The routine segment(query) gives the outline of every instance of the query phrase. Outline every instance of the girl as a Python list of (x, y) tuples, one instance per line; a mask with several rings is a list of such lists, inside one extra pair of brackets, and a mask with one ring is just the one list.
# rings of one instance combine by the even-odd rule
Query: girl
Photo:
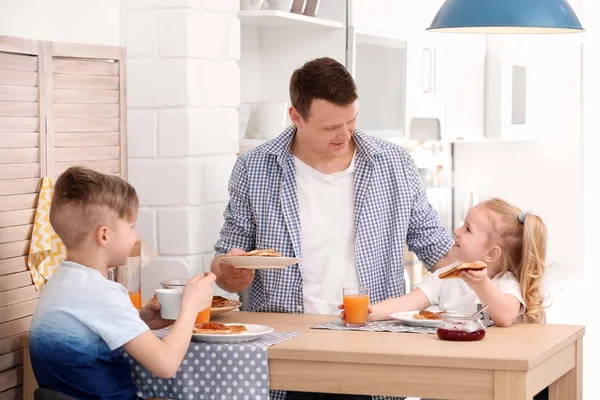
[(500, 199), (491, 199), (475, 206), (468, 212), (463, 226), (454, 231), (457, 257), (463, 262), (484, 261), (488, 267), (480, 271), (461, 272), (460, 279), (440, 279), (439, 275), (453, 266), (442, 268), (427, 277), (417, 289), (402, 297), (385, 300), (371, 307), (371, 320), (389, 319), (391, 313), (400, 311), (421, 310), (438, 304), (441, 310), (460, 312), (476, 312), (478, 303), (488, 305), (487, 312), (497, 326), (510, 326), (517, 318), (523, 322), (539, 323), (545, 321), (545, 313), (542, 304), (544, 299), (541, 288), (542, 280), (546, 266), (545, 262), (547, 233), (545, 225), (541, 218), (533, 214), (524, 212)]

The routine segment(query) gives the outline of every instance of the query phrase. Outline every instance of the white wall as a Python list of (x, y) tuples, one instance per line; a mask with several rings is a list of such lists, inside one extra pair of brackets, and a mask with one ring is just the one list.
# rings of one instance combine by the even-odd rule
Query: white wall
[(143, 297), (149, 298), (164, 279), (185, 278), (208, 269), (223, 221), (222, 215), (228, 198), (227, 184), (239, 147), (238, 118), (237, 107), (240, 101), (240, 74), (237, 62), (240, 56), (240, 25), (237, 16), (240, 0), (212, 0), (201, 2), (182, 0), (126, 0), (125, 38), (128, 54), (129, 179), (138, 191), (141, 206), (138, 216), (138, 232), (159, 254), (144, 270), (142, 276)]
[(600, 271), (596, 262), (600, 254), (600, 250), (597, 245), (600, 237), (600, 194), (598, 182), (598, 171), (600, 171), (600, 158), (597, 151), (600, 147), (600, 121), (597, 116), (600, 109), (600, 77), (598, 73), (600, 69), (600, 49), (597, 44), (600, 39), (600, 2), (593, 0), (583, 0), (584, 20), (587, 31), (584, 43), (583, 66), (583, 149), (584, 177), (584, 251), (585, 263), (584, 276), (587, 284), (595, 284), (600, 278)]
[[(570, 293), (575, 309), (581, 308), (582, 304), (594, 304), (597, 300), (597, 286), (600, 279), (600, 270), (597, 262), (600, 251), (598, 247), (598, 240), (600, 232), (600, 194), (598, 182), (598, 171), (600, 171), (600, 158), (597, 153), (600, 146), (600, 122), (597, 116), (600, 109), (600, 77), (598, 73), (600, 66), (600, 49), (598, 45), (600, 38), (600, 3), (596, 0), (583, 0), (583, 22), (587, 32), (584, 43), (583, 56), (583, 151), (584, 173), (584, 269), (583, 273), (584, 283), (579, 291), (574, 290)], [(591, 356), (591, 350), (594, 342), (598, 342), (600, 338), (600, 320), (593, 318), (589, 318), (584, 310), (584, 317), (578, 322), (586, 324), (586, 334), (584, 342), (584, 398), (593, 398), (597, 389), (594, 380), (598, 375), (600, 368), (600, 362), (597, 357)]]
[(551, 284), (567, 278), (581, 277), (583, 266), (583, 221), (582, 204), (583, 200), (581, 94), (581, 36), (550, 36), (532, 40), (531, 65), (526, 76), (530, 80), (528, 88), (529, 127), (535, 139), (528, 143), (504, 143), (500, 142), (471, 144), (461, 143), (455, 145), (455, 208), (457, 217), (462, 215), (462, 205), (467, 190), (475, 187), (481, 200), (495, 196), (501, 197), (523, 209), (537, 213), (545, 220), (549, 231), (548, 260), (554, 266), (549, 270), (548, 279)]
[(1, 0), (0, 5), (0, 35), (20, 37), (41, 40), (84, 43), (89, 44), (120, 45), (121, 41), (121, 0)]

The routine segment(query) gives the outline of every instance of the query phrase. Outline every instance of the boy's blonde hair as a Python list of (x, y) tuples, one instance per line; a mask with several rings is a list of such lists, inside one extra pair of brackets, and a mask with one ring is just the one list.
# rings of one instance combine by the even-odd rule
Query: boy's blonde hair
[(498, 198), (494, 198), (481, 204), (493, 213), (491, 221), (494, 230), (492, 241), (502, 249), (502, 258), (503, 272), (511, 271), (520, 282), (522, 294), (527, 308), (524, 317), (524, 322), (540, 323), (545, 321), (545, 312), (543, 306), (544, 297), (541, 286), (546, 266), (546, 252), (547, 232), (545, 224), (540, 217), (531, 213), (522, 214), (522, 210)]
[(118, 217), (132, 222), (136, 217), (139, 203), (135, 188), (119, 177), (107, 175), (87, 168), (75, 166), (68, 169), (61, 174), (54, 185), (54, 192), (49, 216), (52, 227), (68, 249), (75, 249), (79, 247), (89, 234), (102, 225), (108, 224), (109, 211), (116, 213)]

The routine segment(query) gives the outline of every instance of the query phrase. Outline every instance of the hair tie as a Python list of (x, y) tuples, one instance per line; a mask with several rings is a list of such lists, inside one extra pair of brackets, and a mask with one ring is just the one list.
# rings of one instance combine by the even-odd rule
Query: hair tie
[(518, 214), (518, 219), (521, 224), (524, 224), (528, 213), (528, 212), (525, 212), (525, 211)]

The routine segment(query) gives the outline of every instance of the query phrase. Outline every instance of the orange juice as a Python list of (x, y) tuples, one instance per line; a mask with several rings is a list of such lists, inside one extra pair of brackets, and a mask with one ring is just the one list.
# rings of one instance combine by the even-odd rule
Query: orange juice
[(369, 296), (367, 295), (343, 295), (343, 301), (345, 313), (345, 319), (348, 324), (366, 324), (368, 318)]
[(140, 305), (142, 304), (141, 293), (137, 293), (129, 292), (129, 296), (132, 303), (136, 309), (141, 310), (142, 306)]
[(195, 323), (197, 326), (197, 324), (208, 323), (210, 319), (210, 313), (211, 307), (208, 307), (208, 308), (198, 313)]

